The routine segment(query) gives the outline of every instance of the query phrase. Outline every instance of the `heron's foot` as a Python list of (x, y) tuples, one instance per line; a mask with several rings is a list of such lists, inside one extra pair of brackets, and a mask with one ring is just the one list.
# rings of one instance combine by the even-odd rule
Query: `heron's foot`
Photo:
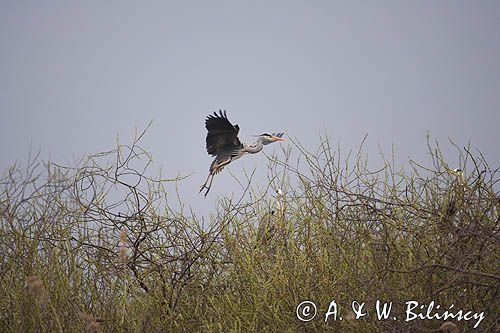
[(206, 198), (208, 193), (210, 189), (211, 188), (205, 185), (207, 184), (203, 184), (200, 189), (199, 193), (201, 193), (205, 188), (206, 190), (205, 194), (204, 192), (204, 197)]

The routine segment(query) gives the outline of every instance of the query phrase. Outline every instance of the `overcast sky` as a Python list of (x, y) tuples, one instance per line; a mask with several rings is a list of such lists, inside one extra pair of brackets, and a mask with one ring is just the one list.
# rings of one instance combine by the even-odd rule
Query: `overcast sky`
[[(252, 134), (283, 131), (312, 148), (319, 144), (319, 134), (324, 131), (346, 148), (356, 149), (368, 132), (367, 154), (370, 159), (378, 159), (378, 145), (389, 152), (393, 143), (400, 159), (425, 160), (427, 130), (447, 148), (449, 136), (462, 146), (469, 142), (484, 153), (493, 166), (499, 166), (500, 82), (500, 2), (480, 1), (162, 1), (155, 2), (93, 1), (0, 1), (0, 167), (2, 171), (17, 161), (25, 161), (30, 146), (55, 162), (68, 164), (84, 155), (114, 148), (117, 133), (122, 143), (129, 143), (136, 127), (142, 129), (153, 119), (153, 125), (141, 145), (153, 154), (155, 163), (171, 176), (193, 173), (180, 188), (187, 204), (209, 210), (221, 193), (241, 192), (226, 170), (217, 177), (207, 200), (198, 195), (199, 185), (205, 180), (211, 160), (205, 150), (204, 117), (219, 108), (226, 109), (230, 120), (240, 125), (241, 141), (252, 141)], [(259, 154), (237, 161), (229, 169), (238, 175), (243, 167), (250, 169), (259, 164), (258, 176), (265, 176), (265, 157)], [(274, 144), (265, 148), (269, 153), (280, 146)]]

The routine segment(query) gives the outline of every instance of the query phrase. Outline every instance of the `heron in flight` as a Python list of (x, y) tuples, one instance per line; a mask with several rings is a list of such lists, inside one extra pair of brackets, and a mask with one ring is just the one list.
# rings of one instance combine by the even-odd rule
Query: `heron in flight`
[(215, 157), (214, 161), (210, 164), (209, 174), (205, 182), (201, 187), (200, 192), (206, 189), (204, 196), (206, 197), (211, 187), (213, 181), (213, 177), (223, 169), (228, 164), (246, 154), (254, 154), (260, 152), (263, 148), (263, 146), (277, 141), (285, 141), (282, 137), (284, 133), (275, 133), (271, 134), (265, 133), (257, 136), (256, 142), (252, 144), (241, 143), (238, 137), (239, 129), (239, 125), (233, 125), (228, 119), (225, 111), (219, 110), (219, 113), (216, 112), (212, 115), (207, 116), (205, 123), (207, 131), (206, 143), (206, 147), (208, 154)]

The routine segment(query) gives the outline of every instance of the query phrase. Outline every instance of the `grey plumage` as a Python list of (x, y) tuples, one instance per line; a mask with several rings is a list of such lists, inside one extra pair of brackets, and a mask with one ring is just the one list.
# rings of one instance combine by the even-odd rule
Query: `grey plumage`
[(226, 165), (248, 153), (252, 154), (260, 152), (263, 148), (263, 146), (276, 141), (284, 141), (282, 137), (284, 133), (279, 133), (269, 134), (265, 133), (258, 136), (256, 142), (252, 144), (242, 144), (238, 137), (239, 130), (239, 126), (231, 124), (227, 117), (226, 111), (219, 110), (219, 113), (216, 112), (212, 115), (207, 116), (205, 124), (207, 130), (206, 147), (208, 154), (215, 157), (214, 161), (210, 164), (209, 174), (205, 182), (200, 188), (200, 192), (206, 189), (205, 196), (206, 197), (211, 187), (214, 175), (222, 171)]

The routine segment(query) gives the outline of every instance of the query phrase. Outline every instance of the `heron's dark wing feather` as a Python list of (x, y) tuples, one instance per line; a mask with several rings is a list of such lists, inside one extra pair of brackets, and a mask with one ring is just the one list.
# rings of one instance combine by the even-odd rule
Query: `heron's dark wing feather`
[(239, 126), (231, 124), (227, 117), (226, 112), (219, 111), (218, 115), (215, 111), (213, 115), (209, 115), (205, 122), (206, 128), (208, 132), (206, 139), (206, 147), (207, 151), (210, 155), (214, 156), (223, 150), (241, 147), (241, 143), (238, 138)]

